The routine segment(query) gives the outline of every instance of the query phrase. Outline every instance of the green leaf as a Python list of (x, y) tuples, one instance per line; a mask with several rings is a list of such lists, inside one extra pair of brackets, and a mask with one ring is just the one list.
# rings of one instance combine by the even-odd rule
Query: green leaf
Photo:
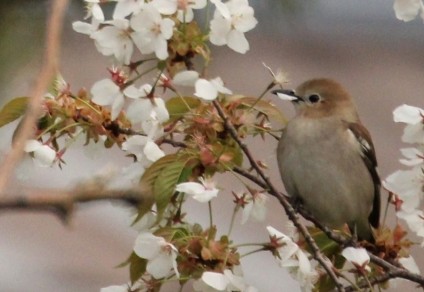
[(254, 105), (254, 109), (267, 116), (271, 119), (273, 119), (280, 123), (285, 124), (287, 123), (287, 120), (281, 111), (274, 105), (270, 102), (265, 100), (261, 100), (257, 101), (257, 98), (253, 97), (243, 97), (239, 99), (244, 106), (250, 107)]
[(198, 98), (190, 97), (176, 97), (169, 99), (166, 103), (166, 107), (170, 115), (171, 119), (174, 119), (179, 118), (183, 116), (192, 109), (197, 107), (199, 106), (201, 102)]
[(175, 189), (176, 184), (177, 184), (181, 181), (181, 177), (183, 173), (187, 161), (179, 161), (177, 160), (165, 167), (160, 173), (157, 178), (153, 187), (156, 203), (158, 213), (161, 214), (166, 208), (170, 201)]
[(132, 284), (136, 282), (145, 273), (147, 264), (147, 260), (139, 257), (133, 252), (132, 253), (129, 259), (130, 268), (129, 266), (130, 276), (130, 280)]
[(19, 97), (14, 99), (13, 99), (4, 105), (0, 112), (0, 127), (12, 122), (21, 117), (25, 112), (26, 111), (29, 98), (27, 97)]
[(185, 167), (191, 158), (192, 157), (185, 155), (180, 155), (176, 153), (162, 157), (154, 163), (146, 170), (141, 179), (141, 184), (146, 186), (152, 190), (157, 207), (158, 214), (161, 214), (165, 209), (170, 201), (177, 183), (186, 179), (191, 173), (191, 168)]

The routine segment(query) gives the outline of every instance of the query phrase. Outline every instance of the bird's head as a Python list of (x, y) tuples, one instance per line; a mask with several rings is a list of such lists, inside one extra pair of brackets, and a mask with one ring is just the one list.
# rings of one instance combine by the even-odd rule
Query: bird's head
[(294, 104), (297, 115), (312, 118), (317, 118), (337, 116), (347, 121), (357, 121), (358, 119), (357, 111), (352, 99), (340, 84), (330, 79), (323, 79), (313, 79), (305, 82), (300, 85), (294, 90), (287, 90), (283, 89), (279, 90), (274, 90), (273, 93), (281, 97), (286, 95), (286, 99), (291, 100)]

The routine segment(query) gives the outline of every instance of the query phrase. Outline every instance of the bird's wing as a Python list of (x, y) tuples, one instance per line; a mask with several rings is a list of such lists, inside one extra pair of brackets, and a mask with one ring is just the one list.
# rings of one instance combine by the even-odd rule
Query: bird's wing
[(354, 123), (348, 122), (347, 126), (356, 139), (360, 146), (360, 150), (361, 156), (367, 168), (370, 173), (373, 180), (374, 186), (374, 193), (373, 208), (369, 216), (369, 221), (373, 227), (378, 228), (379, 224), (380, 210), (380, 188), (381, 182), (377, 170), (377, 163), (375, 151), (373, 143), (370, 134), (366, 128), (360, 123)]

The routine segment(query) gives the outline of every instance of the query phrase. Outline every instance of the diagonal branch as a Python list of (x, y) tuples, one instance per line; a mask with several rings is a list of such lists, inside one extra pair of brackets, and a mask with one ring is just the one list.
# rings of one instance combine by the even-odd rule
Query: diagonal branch
[(34, 127), (41, 111), (41, 104), (43, 96), (57, 69), (57, 65), (60, 48), (60, 37), (63, 24), (63, 20), (68, 2), (68, 0), (57, 0), (51, 1), (52, 7), (49, 20), (47, 24), (46, 46), (43, 66), (35, 85), (30, 95), (32, 97), (29, 102), (27, 111), (24, 117), (22, 125), (14, 142), (14, 146), (2, 162), (0, 169), (0, 195), (4, 191), (9, 181), (14, 168), (21, 157), (24, 149), (26, 140), (30, 139), (34, 133)]
[(229, 120), (220, 104), (215, 100), (213, 104), (224, 123), (225, 128), (240, 147), (248, 159), (250, 164), (255, 170), (264, 182), (266, 184), (268, 192), (278, 200), (285, 210), (287, 215), (305, 239), (312, 251), (314, 257), (320, 264), (335, 283), (338, 291), (344, 291), (344, 287), (340, 282), (332, 267), (325, 258), (314, 240), (304, 225), (300, 221), (298, 216), (286, 197), (277, 190), (255, 160), (249, 150), (246, 144), (243, 143), (239, 137), (236, 130)]

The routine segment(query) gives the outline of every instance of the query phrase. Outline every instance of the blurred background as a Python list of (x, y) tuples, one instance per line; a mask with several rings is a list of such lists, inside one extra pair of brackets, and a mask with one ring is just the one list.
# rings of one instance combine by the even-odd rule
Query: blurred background
[[(253, 96), (261, 93), (270, 81), (270, 77), (262, 62), (275, 69), (282, 68), (288, 75), (293, 87), (306, 80), (315, 77), (331, 77), (342, 83), (355, 98), (363, 121), (373, 135), (378, 157), (380, 174), (383, 178), (401, 167), (398, 161), (400, 157), (402, 126), (392, 121), (392, 109), (404, 103), (424, 108), (424, 25), (420, 19), (407, 23), (396, 20), (392, 6), (394, 1), (374, 0), (341, 1), (337, 0), (291, 1), (250, 1), (259, 22), (257, 28), (247, 34), (251, 49), (246, 55), (240, 55), (225, 47), (213, 47), (213, 61), (209, 72), (211, 77), (219, 75), (234, 92)], [(64, 226), (58, 219), (48, 214), (15, 213), (6, 212), (0, 213), (0, 291), (98, 291), (101, 287), (126, 283), (128, 279), (127, 268), (114, 268), (128, 257), (137, 233), (129, 227), (129, 210), (124, 206), (107, 203), (94, 203), (78, 207), (68, 227)], [(0, 105), (13, 97), (28, 95), (40, 69), (46, 16), (49, 9), (47, 1), (0, 1)], [(72, 21), (82, 20), (85, 14), (81, 1), (70, 1), (62, 42), (61, 72), (74, 91), (82, 87), (90, 88), (94, 82), (107, 76), (105, 69), (109, 64), (97, 51), (89, 38), (72, 31)], [(110, 166), (125, 166), (129, 161), (116, 147), (104, 158), (90, 159), (78, 150), (71, 150), (65, 154), (66, 165), (61, 169), (32, 169), (23, 185), (38, 187), (70, 187)], [(301, 291), (285, 271), (279, 268), (271, 255), (263, 253), (244, 258), (242, 264), (246, 279), (261, 291)], [(271, 198), (268, 203), (268, 215), (265, 223), (253, 223), (234, 229), (235, 242), (262, 242), (269, 238), (264, 226), (269, 225), (287, 232), (287, 218), (282, 208)], [(220, 176), (219, 185), (223, 190), (214, 205), (216, 223), (226, 232), (232, 209), (232, 197), (227, 186), (232, 185), (232, 177)], [(282, 188), (275, 162), (276, 140), (268, 139), (264, 141), (256, 140), (252, 146), (257, 159), (261, 159), (269, 165), (269, 174), (273, 182)], [(205, 223), (206, 206), (190, 201), (188, 218)], [(16, 123), (0, 129), (0, 143), (3, 154), (10, 146), (11, 133)], [(417, 247), (411, 250), (420, 268), (424, 271), (424, 257), (421, 249)], [(289, 118), (294, 114), (289, 104), (274, 100)], [(414, 289), (414, 285), (402, 283), (389, 290)], [(164, 291), (175, 291), (175, 286), (169, 286)], [(383, 202), (388, 194), (382, 193)], [(395, 222), (392, 214), (389, 223)], [(17, 182), (13, 187), (20, 188)]]

